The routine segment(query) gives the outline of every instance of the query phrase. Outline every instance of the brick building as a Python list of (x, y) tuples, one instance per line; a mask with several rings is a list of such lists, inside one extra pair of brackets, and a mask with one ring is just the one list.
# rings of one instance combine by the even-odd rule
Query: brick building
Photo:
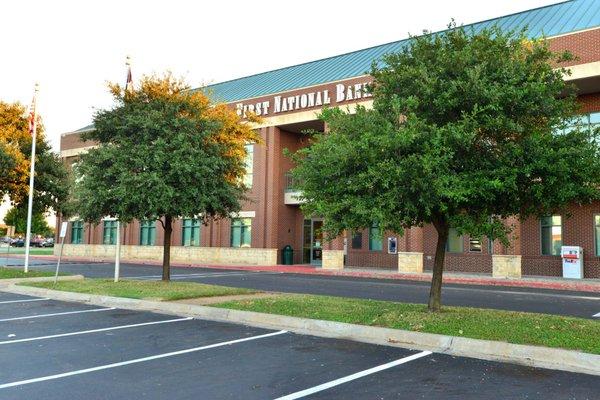
[[(371, 78), (365, 74), (373, 60), (388, 52), (400, 49), (407, 39), (324, 59), (211, 85), (210, 90), (219, 100), (227, 102), (241, 114), (251, 110), (265, 119), (258, 128), (265, 143), (249, 146), (247, 181), (251, 186), (248, 199), (239, 215), (203, 226), (193, 219), (176, 220), (172, 241), (174, 261), (214, 264), (246, 263), (267, 265), (281, 262), (281, 249), (288, 244), (294, 248), (294, 263), (321, 265), (325, 268), (374, 267), (412, 271), (428, 270), (432, 267), (437, 235), (433, 226), (409, 229), (402, 238), (393, 233), (377, 234), (377, 226), (328, 243), (323, 241), (320, 233), (321, 219), (303, 215), (292, 180), (287, 173), (294, 166), (284, 154), (284, 149), (295, 151), (306, 144), (302, 131), (309, 129), (324, 130), (323, 123), (316, 118), (323, 105), (348, 107), (349, 112), (357, 103), (369, 107), (371, 100), (361, 89)], [(508, 247), (482, 239), (451, 235), (446, 260), (446, 270), (491, 273), (510, 275), (561, 275), (561, 259), (557, 252), (562, 244), (584, 247), (585, 277), (600, 278), (600, 202), (580, 207), (572, 206), (567, 214), (515, 223), (514, 238)], [(600, 123), (600, 2), (596, 0), (574, 0), (472, 24), (476, 30), (496, 23), (505, 29), (527, 28), (531, 38), (546, 36), (553, 50), (571, 50), (578, 58), (569, 65), (572, 74), (564, 78), (577, 86), (582, 117), (590, 127)], [(70, 221), (66, 241), (65, 254), (109, 259), (113, 257), (116, 223), (108, 219), (93, 227), (75, 220)], [(131, 259), (160, 258), (162, 254), (162, 229), (157, 221), (133, 222), (122, 228), (123, 257)], [(81, 142), (79, 135), (92, 126), (62, 135), (61, 155), (69, 164), (93, 144)], [(387, 242), (390, 237), (396, 238), (398, 254), (388, 254)]]

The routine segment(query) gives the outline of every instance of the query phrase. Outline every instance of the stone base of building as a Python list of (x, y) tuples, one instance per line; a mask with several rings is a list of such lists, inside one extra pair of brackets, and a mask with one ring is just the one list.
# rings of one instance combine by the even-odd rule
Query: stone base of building
[(344, 267), (344, 250), (322, 250), (322, 268), (325, 269), (342, 270)]
[[(175, 263), (182, 263), (216, 265), (259, 265), (264, 266), (277, 265), (277, 249), (244, 248), (203, 247), (171, 246), (171, 261)], [(115, 245), (64, 244), (63, 257), (81, 257), (97, 261), (110, 261), (115, 259)], [(147, 246), (121, 245), (121, 259), (135, 261), (161, 261), (163, 256), (163, 246)], [(61, 246), (56, 246), (53, 254), (58, 255)]]
[(423, 273), (423, 253), (419, 252), (398, 252), (398, 273)]
[(492, 265), (493, 271), (492, 276), (496, 278), (521, 278), (522, 274), (521, 263), (521, 255), (492, 255)]

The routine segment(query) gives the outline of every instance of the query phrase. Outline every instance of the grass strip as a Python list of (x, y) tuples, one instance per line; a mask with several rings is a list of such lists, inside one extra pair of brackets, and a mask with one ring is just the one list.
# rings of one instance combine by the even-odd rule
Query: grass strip
[(29, 272), (25, 273), (22, 268), (20, 269), (8, 268), (4, 267), (0, 267), (0, 279), (28, 278), (41, 277), (50, 277), (55, 275), (55, 273), (51, 271), (47, 271), (31, 270)]
[[(9, 252), (7, 248), (0, 248), (0, 257), (9, 255), (25, 254), (25, 248), (11, 248)], [(54, 253), (53, 248), (37, 248), (33, 247), (35, 248), (30, 248), (30, 255), (53, 255)]]
[(236, 301), (214, 304), (210, 306), (233, 309), (349, 323), (480, 339), (575, 350), (596, 354), (600, 354), (600, 321), (543, 314), (460, 307), (444, 307), (441, 313), (429, 313), (425, 305), (416, 304), (310, 295), (291, 295), (278, 297)]
[(60, 281), (55, 286), (53, 282), (38, 282), (24, 283), (21, 285), (38, 287), (72, 292), (130, 298), (137, 299), (148, 299), (169, 301), (192, 298), (237, 295), (250, 294), (257, 293), (257, 291), (248, 289), (227, 287), (189, 282), (170, 282), (139, 280), (122, 280), (116, 283), (111, 280), (99, 279), (86, 279), (79, 281)]

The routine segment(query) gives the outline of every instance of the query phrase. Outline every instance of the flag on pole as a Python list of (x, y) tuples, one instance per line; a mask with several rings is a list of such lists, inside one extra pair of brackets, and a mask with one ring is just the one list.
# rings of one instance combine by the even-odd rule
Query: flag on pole
[(30, 106), (29, 119), (28, 117), (29, 127), (29, 134), (33, 136), (34, 131), (36, 123), (37, 123), (36, 118), (37, 120), (36, 100), (36, 96), (34, 95), (32, 102)]
[(125, 89), (126, 92), (131, 93), (133, 92), (133, 83), (132, 79), (131, 66), (130, 58), (128, 55), (126, 60), (127, 70), (127, 75)]

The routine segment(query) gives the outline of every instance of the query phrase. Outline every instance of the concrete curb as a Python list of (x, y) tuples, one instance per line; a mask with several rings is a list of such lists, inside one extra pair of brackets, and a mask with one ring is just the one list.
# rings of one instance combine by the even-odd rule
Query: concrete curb
[(335, 322), (244, 311), (224, 309), (212, 307), (179, 303), (170, 303), (59, 291), (41, 288), (12, 285), (1, 289), (7, 292), (51, 298), (55, 300), (82, 302), (97, 305), (144, 311), (149, 311), (188, 317), (195, 317), (213, 321), (243, 324), (256, 327), (290, 331), (296, 333), (324, 337), (343, 339), (375, 344), (431, 351), (452, 355), (538, 367), (600, 376), (600, 355), (585, 353), (576, 351), (457, 337)]
[[(53, 282), (55, 277), (33, 277), (31, 278), (23, 278), (1, 279), (0, 282), (0, 287), (13, 285), (18, 283), (35, 282)], [(83, 280), (85, 276), (81, 275), (70, 275), (66, 276), (59, 276), (58, 279), (60, 281), (66, 281)]]

